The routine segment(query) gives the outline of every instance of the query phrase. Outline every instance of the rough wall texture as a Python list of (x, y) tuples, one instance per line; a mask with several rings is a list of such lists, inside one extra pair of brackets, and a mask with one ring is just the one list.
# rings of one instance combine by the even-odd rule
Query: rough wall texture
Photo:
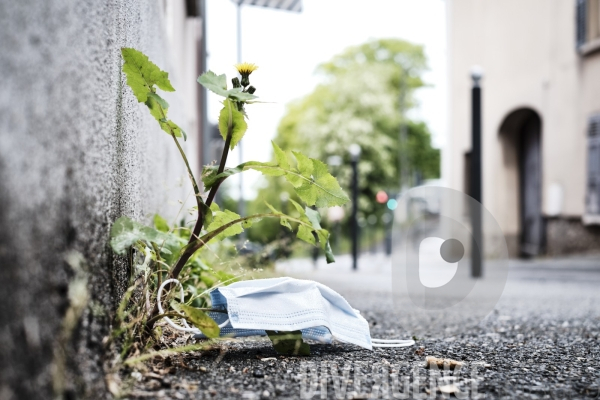
[[(78, 0), (21, 0), (0, 2), (0, 75), (3, 81), (0, 93), (0, 286), (0, 398), (52, 398), (52, 374), (53, 352), (68, 303), (67, 290), (73, 272), (63, 259), (69, 250), (79, 251), (86, 259), (90, 273), (89, 289), (94, 307), (87, 308), (70, 344), (67, 380), (67, 397), (103, 398), (106, 393), (101, 365), (102, 339), (107, 333), (110, 314), (124, 288), (127, 272), (125, 261), (113, 256), (108, 247), (109, 228), (116, 218), (124, 214), (145, 222), (153, 212), (168, 212), (162, 205), (186, 197), (190, 188), (170, 138), (159, 130), (145, 108), (137, 103), (127, 87), (121, 70), (120, 47), (127, 46), (142, 50), (161, 67), (169, 71), (168, 51), (163, 26), (163, 2), (139, 0), (82, 1)], [(178, 101), (175, 95), (167, 98), (172, 105)]]

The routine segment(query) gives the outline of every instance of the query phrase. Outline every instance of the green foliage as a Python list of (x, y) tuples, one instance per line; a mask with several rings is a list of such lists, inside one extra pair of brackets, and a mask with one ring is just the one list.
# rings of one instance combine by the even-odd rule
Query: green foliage
[(286, 154), (273, 141), (272, 143), (276, 156), (276, 162), (260, 162), (252, 161), (241, 164), (234, 168), (227, 169), (219, 175), (217, 166), (205, 166), (202, 178), (206, 190), (212, 188), (218, 181), (250, 169), (258, 171), (268, 176), (285, 176), (286, 180), (291, 183), (300, 199), (310, 206), (325, 207), (340, 206), (348, 202), (349, 198), (341, 188), (336, 179), (329, 173), (325, 164), (318, 160), (309, 158), (298, 152), (293, 152), (297, 162), (297, 167), (292, 167)]
[(243, 137), (247, 129), (247, 124), (242, 113), (237, 108), (234, 102), (230, 100), (226, 100), (223, 102), (224, 106), (220, 113), (218, 123), (219, 130), (224, 140), (226, 140), (229, 132), (231, 132), (232, 137), (230, 143), (230, 149), (233, 150), (236, 145)]
[(175, 123), (171, 120), (167, 119), (167, 113), (169, 105), (165, 100), (156, 93), (156, 87), (166, 91), (175, 91), (168, 78), (168, 73), (163, 71), (148, 59), (148, 57), (139, 51), (131, 48), (122, 48), (121, 50), (124, 61), (123, 70), (127, 77), (127, 82), (133, 93), (139, 102), (145, 103), (151, 114), (158, 122), (162, 130), (171, 135), (186, 138), (185, 132)]
[(220, 329), (216, 322), (202, 310), (175, 301), (171, 301), (171, 307), (178, 312), (185, 315), (186, 319), (202, 332), (206, 337), (211, 338), (219, 337)]
[(178, 251), (186, 242), (179, 237), (168, 232), (148, 227), (134, 221), (128, 217), (124, 216), (117, 219), (112, 226), (110, 236), (111, 236), (110, 245), (114, 252), (120, 255), (126, 255), (131, 247), (139, 241), (147, 242), (149, 247), (151, 243), (156, 243), (163, 247), (162, 251), (164, 255), (168, 255), (172, 254), (171, 250)]
[(218, 95), (235, 101), (240, 101), (244, 102), (258, 98), (256, 96), (247, 92), (244, 92), (242, 88), (234, 88), (227, 90), (227, 79), (225, 74), (217, 75), (213, 71), (209, 71), (198, 77), (198, 82), (209, 90)]
[(126, 75), (128, 84), (131, 88), (139, 102), (146, 102), (149, 93), (155, 93), (154, 85), (165, 91), (175, 91), (168, 78), (168, 73), (161, 70), (142, 53), (132, 48), (122, 48), (122, 55), (125, 62), (123, 66), (123, 71)]
[[(145, 226), (124, 216), (116, 220), (111, 229), (110, 244), (116, 254), (131, 257), (133, 283), (127, 291), (117, 311), (116, 326), (111, 340), (120, 337), (124, 339), (121, 354), (124, 358), (132, 348), (141, 349), (134, 342), (141, 339), (147, 340), (141, 348), (149, 348), (162, 334), (160, 327), (154, 330), (154, 323), (165, 315), (158, 315), (157, 289), (167, 277), (178, 279), (184, 289), (186, 303), (172, 302), (171, 307), (210, 338), (218, 337), (220, 332), (217, 323), (202, 310), (208, 303), (208, 289), (234, 281), (238, 278), (212, 267), (225, 262), (215, 252), (227, 246), (228, 239), (243, 232), (265, 218), (278, 219), (282, 227), (296, 234), (297, 238), (322, 248), (328, 262), (335, 262), (329, 244), (329, 232), (320, 225), (320, 213), (311, 207), (328, 207), (346, 204), (349, 199), (323, 162), (298, 152), (288, 155), (273, 142), (276, 162), (247, 162), (235, 168), (225, 169), (224, 161), (229, 153), (242, 139), (247, 129), (245, 105), (255, 103), (254, 87), (250, 86), (249, 74), (257, 68), (244, 72), (241, 87), (227, 88), (227, 77), (208, 71), (199, 77), (198, 82), (209, 90), (224, 98), (219, 118), (219, 129), (225, 142), (230, 144), (223, 149), (222, 165), (204, 167), (203, 180), (208, 195), (204, 201), (184, 151), (177, 138), (186, 136), (179, 126), (167, 117), (170, 104), (157, 93), (157, 89), (174, 91), (166, 73), (153, 63), (142, 53), (134, 49), (122, 48), (123, 70), (127, 77), (127, 82), (137, 100), (145, 104), (162, 129), (172, 136), (187, 169), (195, 193), (197, 218), (193, 229), (184, 219), (178, 224), (171, 225), (158, 214), (153, 217), (153, 227)], [(299, 201), (289, 200), (296, 210), (292, 213), (283, 213), (267, 202), (266, 206), (270, 211), (242, 217), (229, 209), (222, 210), (213, 201), (220, 184), (230, 176), (250, 169), (260, 171), (265, 175), (284, 179), (293, 190)], [(298, 332), (270, 334), (277, 350), (285, 354), (309, 355), (309, 348), (297, 336)], [(132, 359), (131, 363), (139, 362), (152, 356), (147, 354)], [(235, 86), (241, 86), (237, 79)], [(147, 329), (140, 329), (143, 323)], [(163, 354), (159, 351), (152, 354)]]
[(167, 222), (164, 218), (157, 214), (155, 214), (153, 222), (155, 227), (158, 231), (164, 232), (168, 232), (170, 230)]
[[(425, 85), (421, 77), (427, 67), (423, 47), (402, 40), (392, 39), (380, 39), (350, 48), (320, 66), (317, 71), (324, 77), (323, 82), (309, 95), (288, 105), (287, 111), (280, 123), (275, 141), (283, 148), (291, 148), (316, 159), (326, 160), (331, 156), (341, 156), (343, 164), (333, 170), (342, 188), (350, 188), (352, 174), (348, 149), (350, 142), (359, 144), (362, 150), (359, 166), (359, 213), (363, 215), (381, 215), (386, 209), (374, 201), (375, 195), (380, 190), (398, 192), (400, 185), (399, 174), (399, 153), (406, 154), (411, 179), (414, 171), (426, 180), (439, 177), (440, 154), (438, 149), (432, 148), (430, 132), (424, 123), (401, 118), (401, 102), (403, 98), (406, 111), (415, 105), (414, 92)], [(280, 178), (268, 177), (266, 187), (259, 190), (257, 198), (248, 208), (260, 207), (264, 199), (277, 197), (281, 186)], [(407, 141), (402, 148), (399, 143), (402, 123), (407, 125)], [(270, 225), (270, 235), (263, 230), (264, 240), (273, 239), (278, 233), (277, 226)], [(273, 159), (280, 164), (282, 153), (275, 150)]]
[[(231, 223), (240, 219), (240, 215), (228, 210), (221, 211), (219, 207), (216, 203), (213, 203), (210, 208), (212, 212), (212, 222), (208, 225), (207, 230), (208, 233), (215, 231), (227, 224)], [(224, 230), (212, 239), (210, 240), (220, 241), (228, 237), (243, 233), (243, 227), (241, 221), (239, 224), (235, 224)]]
[(278, 354), (290, 356), (310, 356), (310, 348), (308, 344), (303, 341), (301, 331), (282, 332), (278, 331), (266, 331), (269, 338), (272, 342), (274, 348)]

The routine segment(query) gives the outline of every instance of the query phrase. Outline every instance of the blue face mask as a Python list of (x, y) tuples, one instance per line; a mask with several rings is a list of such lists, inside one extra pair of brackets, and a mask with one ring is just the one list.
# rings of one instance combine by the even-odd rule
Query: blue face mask
[[(369, 349), (376, 347), (401, 347), (413, 345), (414, 340), (384, 340), (371, 338), (367, 321), (361, 316), (358, 310), (353, 309), (343, 297), (328, 287), (317, 282), (284, 277), (285, 278), (262, 279), (237, 282), (225, 287), (219, 287), (211, 292), (212, 308), (226, 310), (228, 314), (210, 311), (209, 315), (219, 324), (221, 337), (262, 336), (266, 335), (266, 330), (281, 331), (301, 331), (303, 339), (309, 339), (325, 343), (331, 343), (333, 339)], [(198, 329), (190, 328), (184, 320), (184, 328), (165, 318), (173, 328), (196, 334), (194, 338), (206, 338)], [(171, 279), (164, 282), (158, 290), (159, 299), (165, 285), (171, 282), (179, 282)], [(162, 306), (158, 310), (163, 313)], [(183, 288), (180, 295), (183, 297)]]

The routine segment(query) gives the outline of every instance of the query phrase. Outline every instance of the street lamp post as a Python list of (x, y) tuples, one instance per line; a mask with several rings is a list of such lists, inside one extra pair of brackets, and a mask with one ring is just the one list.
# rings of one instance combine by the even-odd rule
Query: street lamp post
[(349, 148), (350, 158), (351, 156), (352, 176), (352, 207), (351, 224), (352, 246), (352, 266), (353, 270), (357, 270), (358, 252), (358, 238), (359, 236), (357, 216), (358, 208), (358, 163), (361, 152), (361, 147), (357, 144), (352, 144)]
[[(471, 77), (473, 82), (472, 91), (472, 139), (471, 162), (471, 175), (470, 194), (477, 202), (482, 203), (482, 187), (481, 124), (481, 91), (480, 82), (483, 76), (483, 71), (481, 67), (474, 65), (471, 69)], [(471, 207), (471, 215), (473, 239), (471, 254), (471, 277), (478, 278), (482, 276), (483, 264), (482, 217), (480, 206)]]

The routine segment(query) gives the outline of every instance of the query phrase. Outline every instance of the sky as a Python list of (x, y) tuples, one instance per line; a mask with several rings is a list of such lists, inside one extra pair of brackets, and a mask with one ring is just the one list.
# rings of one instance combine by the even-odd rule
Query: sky
[[(303, 0), (303, 9), (300, 14), (254, 6), (242, 6), (241, 14), (242, 44), (242, 61), (254, 63), (260, 67), (251, 77), (252, 86), (257, 87), (256, 95), (270, 103), (247, 105), (249, 127), (243, 140), (243, 161), (269, 161), (271, 156), (270, 140), (275, 137), (278, 125), (286, 110), (286, 104), (311, 92), (321, 80), (315, 73), (316, 67), (351, 46), (362, 44), (372, 39), (387, 38), (399, 38), (423, 45), (430, 69), (423, 77), (428, 86), (415, 93), (420, 105), (409, 115), (415, 119), (425, 121), (432, 131), (434, 147), (442, 147), (445, 142), (447, 121), (446, 13), (444, 0)], [(237, 5), (229, 0), (207, 0), (207, 67), (218, 74), (227, 73), (228, 80), (237, 74), (233, 66), (237, 61)], [(246, 172), (244, 176), (244, 199), (253, 198), (261, 181), (259, 172)], [(217, 96), (210, 93), (208, 106), (209, 120), (215, 124), (221, 106)], [(229, 156), (227, 166), (235, 166), (241, 161), (237, 147)], [(230, 195), (235, 198), (239, 197), (238, 184), (232, 177), (229, 187)]]

